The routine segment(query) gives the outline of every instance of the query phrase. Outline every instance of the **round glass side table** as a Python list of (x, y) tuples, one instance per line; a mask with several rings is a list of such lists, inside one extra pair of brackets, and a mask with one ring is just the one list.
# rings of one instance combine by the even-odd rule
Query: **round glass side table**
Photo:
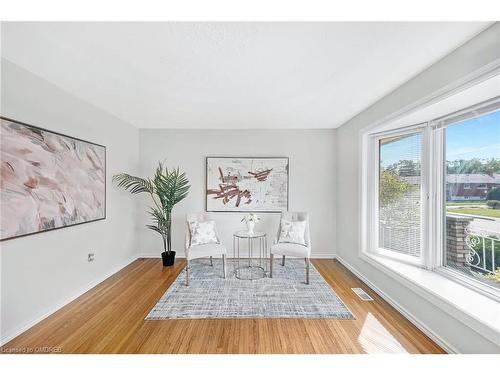
[[(233, 257), (234, 273), (236, 278), (244, 280), (254, 280), (266, 277), (267, 269), (267, 238), (265, 232), (255, 232), (251, 234), (244, 230), (233, 233)], [(247, 257), (240, 255), (240, 242), (247, 242)]]

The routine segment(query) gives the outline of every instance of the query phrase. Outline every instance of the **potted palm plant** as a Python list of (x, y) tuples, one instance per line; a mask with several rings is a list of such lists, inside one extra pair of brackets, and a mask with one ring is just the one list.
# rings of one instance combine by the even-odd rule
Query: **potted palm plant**
[(189, 182), (184, 172), (180, 172), (179, 168), (170, 170), (160, 162), (152, 178), (142, 178), (123, 173), (113, 176), (113, 181), (117, 183), (118, 187), (121, 187), (133, 194), (146, 193), (150, 195), (154, 204), (151, 208), (149, 212), (153, 221), (153, 225), (145, 225), (150, 229), (160, 234), (162, 238), (163, 242), (162, 262), (165, 267), (174, 265), (176, 251), (171, 250), (171, 233), (172, 213), (173, 207), (187, 196), (190, 187)]

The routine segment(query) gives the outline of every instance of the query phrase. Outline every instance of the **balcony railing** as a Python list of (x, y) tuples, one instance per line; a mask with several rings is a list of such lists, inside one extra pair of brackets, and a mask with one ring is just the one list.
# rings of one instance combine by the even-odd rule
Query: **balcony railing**
[(468, 225), (465, 229), (465, 242), (469, 251), (466, 257), (466, 262), (470, 267), (480, 271), (480, 272), (494, 274), (499, 266), (495, 257), (500, 256), (500, 239), (487, 233), (473, 230)]

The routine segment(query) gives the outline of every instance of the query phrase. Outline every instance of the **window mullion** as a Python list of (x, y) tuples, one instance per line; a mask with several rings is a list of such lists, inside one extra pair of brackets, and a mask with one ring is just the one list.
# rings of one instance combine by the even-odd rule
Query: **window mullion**
[(444, 157), (444, 151), (445, 145), (443, 129), (433, 129), (429, 126), (428, 174), (429, 182), (429, 194), (427, 219), (428, 231), (428, 240), (427, 253), (425, 259), (426, 268), (431, 269), (439, 268), (443, 265), (444, 247), (445, 212), (444, 207), (444, 181), (445, 175), (444, 166), (445, 162)]
[(432, 248), (430, 240), (432, 229), (432, 222), (430, 214), (431, 210), (430, 187), (432, 170), (431, 165), (432, 160), (431, 155), (431, 134), (428, 124), (421, 134), (423, 135), (421, 157), (421, 199), (422, 203), (421, 208), (421, 255), (422, 265), (426, 267), (430, 267), (430, 262), (429, 260), (432, 254)]

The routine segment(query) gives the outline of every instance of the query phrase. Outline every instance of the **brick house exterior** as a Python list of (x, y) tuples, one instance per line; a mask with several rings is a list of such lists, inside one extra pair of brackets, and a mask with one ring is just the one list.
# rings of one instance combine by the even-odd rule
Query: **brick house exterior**
[(500, 187), (500, 174), (495, 174), (491, 175), (485, 174), (448, 174), (446, 177), (446, 195), (447, 201), (485, 200), (488, 192), (495, 187)]

